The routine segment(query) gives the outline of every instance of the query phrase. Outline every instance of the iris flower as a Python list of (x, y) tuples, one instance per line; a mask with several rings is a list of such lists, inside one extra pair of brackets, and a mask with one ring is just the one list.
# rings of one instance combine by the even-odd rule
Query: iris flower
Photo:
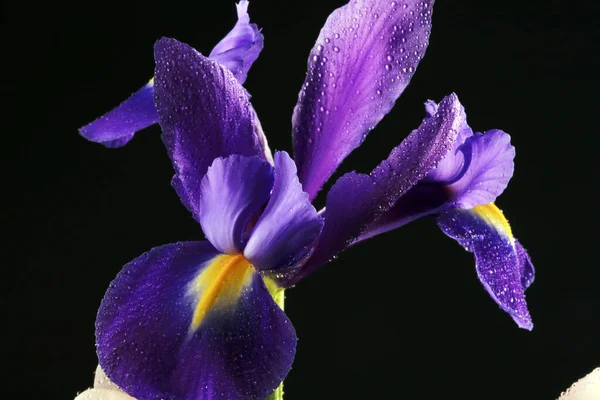
[(154, 79), (116, 109), (80, 130), (86, 138), (110, 146), (124, 145), (139, 129), (159, 121), (165, 146), (175, 170), (172, 185), (203, 231), (207, 241), (173, 243), (155, 248), (126, 264), (108, 289), (97, 315), (96, 330), (98, 360), (109, 378), (130, 395), (139, 399), (266, 399), (287, 376), (295, 356), (296, 332), (275, 298), (348, 247), (419, 218), (433, 215), (442, 231), (474, 254), (478, 278), (494, 300), (523, 328), (533, 328), (523, 293), (535, 276), (530, 260), (494, 200), (504, 191), (513, 173), (515, 152), (508, 135), (499, 129), (476, 134), (467, 124), (465, 111), (454, 93), (438, 102), (427, 101), (425, 119), (369, 174), (350, 172), (340, 177), (326, 195), (326, 207), (318, 212), (310, 203), (344, 159), (357, 147), (391, 108), (409, 82), (425, 52), (430, 35), (433, 0), (354, 0), (330, 14), (308, 58), (308, 72), (293, 113), (293, 159), (283, 150), (272, 155), (243, 83), (246, 73), (262, 48), (263, 38), (256, 26), (249, 23), (246, 0), (238, 4), (238, 23), (207, 58), (186, 44), (167, 38), (159, 39), (154, 48), (156, 65)]

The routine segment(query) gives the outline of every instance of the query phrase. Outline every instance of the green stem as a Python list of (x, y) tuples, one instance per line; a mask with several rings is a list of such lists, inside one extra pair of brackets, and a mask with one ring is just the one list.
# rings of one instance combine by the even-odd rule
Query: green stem
[[(266, 285), (271, 295), (278, 306), (284, 311), (284, 299), (285, 301), (284, 289), (279, 287), (270, 279), (266, 279)], [(283, 400), (283, 381), (280, 385), (266, 400)]]

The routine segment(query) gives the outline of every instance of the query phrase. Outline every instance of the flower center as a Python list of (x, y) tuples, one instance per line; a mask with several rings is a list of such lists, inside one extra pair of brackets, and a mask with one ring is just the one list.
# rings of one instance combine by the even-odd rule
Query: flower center
[(248, 260), (241, 254), (231, 255), (223, 254), (212, 259), (209, 263), (194, 280), (189, 288), (188, 293), (195, 295), (196, 299), (196, 305), (190, 329), (194, 331), (198, 329), (209, 312), (214, 309), (219, 309), (221, 310), (234, 308), (243, 291), (252, 281), (252, 277), (255, 270)]

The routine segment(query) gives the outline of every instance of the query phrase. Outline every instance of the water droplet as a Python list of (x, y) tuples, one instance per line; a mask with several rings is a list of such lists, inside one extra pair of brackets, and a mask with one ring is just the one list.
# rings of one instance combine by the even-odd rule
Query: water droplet
[(397, 4), (397, 2), (395, 1), (393, 1), (389, 4), (393, 7), (395, 7)]
[(322, 51), (323, 50), (323, 46), (319, 44), (317, 47), (318, 52), (319, 51)]
[(394, 60), (394, 56), (390, 55), (388, 55), (387, 58), (387, 60), (391, 62), (392, 61)]
[(392, 65), (388, 64), (386, 64), (385, 67), (385, 69), (389, 71), (390, 70), (392, 69)]
[(337, 40), (338, 39), (340, 38), (340, 35), (337, 33), (335, 33), (334, 36)]
[(333, 49), (334, 51), (334, 52), (338, 53), (340, 50), (340, 48), (336, 46), (335, 45)]
[(326, 38), (325, 41), (325, 43), (328, 43), (326, 44), (330, 43), (330, 39), (328, 38)]

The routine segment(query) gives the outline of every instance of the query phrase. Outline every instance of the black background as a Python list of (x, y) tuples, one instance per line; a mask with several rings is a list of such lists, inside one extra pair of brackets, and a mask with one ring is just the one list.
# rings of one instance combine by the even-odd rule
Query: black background
[[(528, 248), (537, 270), (536, 280), (526, 294), (535, 326), (532, 332), (521, 330), (489, 297), (476, 278), (472, 256), (442, 234), (431, 220), (422, 220), (359, 245), (288, 292), (286, 308), (299, 336), (298, 355), (286, 383), (286, 400), (404, 398), (553, 399), (572, 382), (600, 364), (600, 307), (597, 218), (598, 101), (597, 22), (598, 7), (562, 1), (440, 1), (435, 5), (431, 44), (414, 78), (394, 108), (363, 145), (348, 158), (336, 175), (353, 169), (367, 173), (422, 120), (424, 102), (456, 91), (466, 108), (470, 125), (477, 130), (500, 128), (510, 133), (517, 151), (515, 176), (497, 203), (504, 210), (521, 242)], [(104, 2), (3, 2), (2, 30), (3, 93), (10, 104), (3, 107), (4, 208), (2, 212), (5, 254), (2, 295), (4, 365), (18, 376), (2, 384), (15, 399), (69, 399), (92, 383), (95, 361), (93, 325), (97, 308), (109, 282), (125, 263), (154, 246), (175, 241), (202, 239), (202, 233), (168, 184), (173, 171), (155, 126), (143, 132), (123, 149), (110, 150), (82, 139), (76, 130), (115, 105), (153, 76), (153, 42), (162, 36), (176, 37), (206, 54), (235, 23), (234, 1)], [(345, 2), (324, 0), (280, 1), (252, 0), (250, 17), (264, 29), (265, 48), (250, 72), (246, 85), (273, 149), (291, 150), (291, 113), (306, 70), (306, 58), (328, 13)]]

